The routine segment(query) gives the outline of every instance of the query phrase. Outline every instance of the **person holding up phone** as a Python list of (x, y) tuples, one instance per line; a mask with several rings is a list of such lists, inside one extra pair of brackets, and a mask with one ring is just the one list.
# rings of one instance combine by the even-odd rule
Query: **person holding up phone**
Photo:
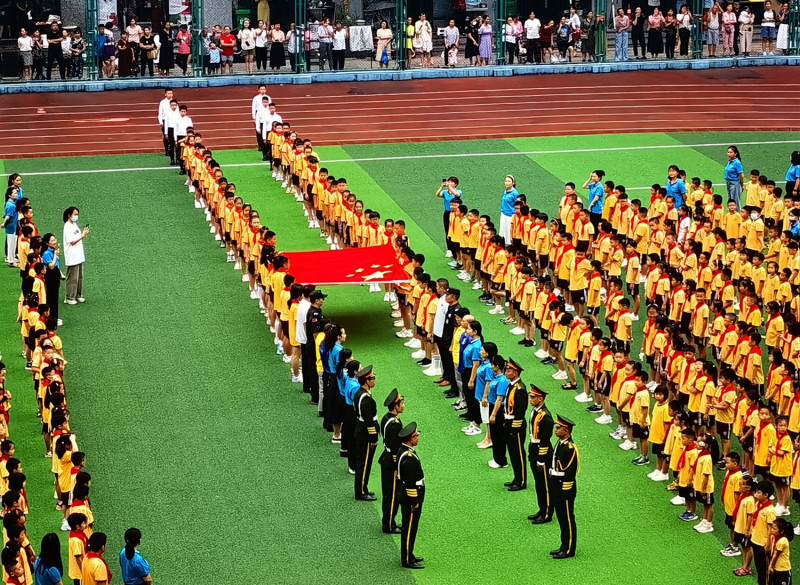
[(83, 240), (89, 233), (89, 224), (81, 229), (77, 224), (79, 216), (79, 210), (75, 207), (70, 207), (65, 210), (63, 215), (64, 227), (63, 233), (64, 257), (66, 268), (66, 285), (65, 304), (74, 305), (85, 301), (82, 295), (83, 271), (83, 266), (85, 259)]
[[(462, 198), (462, 191), (458, 189), (459, 179), (454, 176), (447, 178), (443, 178), (440, 186), (434, 195), (443, 199), (444, 206), (443, 219), (443, 225), (446, 237), (449, 228), (450, 212), (450, 205), (452, 200), (457, 197)], [(448, 250), (446, 257), (452, 257), (452, 253)]]

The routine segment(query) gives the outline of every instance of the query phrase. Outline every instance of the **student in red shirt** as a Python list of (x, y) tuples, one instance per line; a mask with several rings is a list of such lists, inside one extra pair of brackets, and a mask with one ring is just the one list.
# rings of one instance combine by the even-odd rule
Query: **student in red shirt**
[(229, 73), (233, 73), (234, 49), (236, 42), (236, 37), (231, 32), (231, 28), (228, 26), (224, 26), (223, 33), (220, 38), (220, 44), (221, 54), (220, 58), (221, 66), (221, 73), (224, 74), (227, 66)]

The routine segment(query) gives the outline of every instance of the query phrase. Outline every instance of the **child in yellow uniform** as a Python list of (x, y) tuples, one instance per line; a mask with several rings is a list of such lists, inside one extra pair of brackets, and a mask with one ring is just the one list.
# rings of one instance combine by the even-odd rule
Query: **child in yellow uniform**
[(737, 506), (741, 492), (741, 487), (743, 475), (740, 464), (740, 457), (738, 453), (734, 452), (730, 452), (724, 457), (726, 473), (722, 485), (720, 497), (722, 501), (725, 512), (725, 524), (729, 529), (729, 544), (720, 552), (724, 556), (731, 556), (742, 553), (738, 548), (735, 537), (735, 515), (737, 511)]
[(74, 581), (80, 581), (82, 574), (82, 564), (85, 558), (87, 539), (85, 532), (87, 525), (87, 520), (86, 515), (79, 513), (72, 513), (67, 519), (70, 528), (68, 540), (68, 576)]
[(768, 577), (768, 559), (766, 549), (769, 543), (771, 527), (776, 519), (774, 507), (770, 499), (774, 491), (773, 485), (767, 481), (761, 481), (755, 488), (756, 507), (753, 513), (752, 530), (750, 538), (758, 581), (766, 584)]
[(755, 437), (754, 452), (755, 474), (761, 475), (763, 478), (767, 478), (769, 473), (770, 447), (776, 439), (776, 429), (770, 419), (770, 414), (768, 406), (761, 404), (758, 410), (758, 422), (754, 432)]
[(777, 515), (781, 516), (788, 513), (788, 505), (792, 472), (793, 447), (791, 438), (788, 433), (788, 426), (789, 418), (783, 414), (775, 418), (776, 434), (771, 439), (769, 448), (770, 458), (770, 465), (769, 474), (777, 492), (776, 496), (775, 511)]
[(742, 566), (733, 572), (738, 576), (746, 576), (752, 574), (750, 569), (753, 553), (750, 541), (753, 529), (753, 516), (756, 510), (756, 501), (754, 496), (755, 480), (749, 476), (741, 478), (740, 487), (741, 493), (737, 501), (734, 512), (734, 541), (741, 549)]
[(708, 533), (713, 531), (714, 480), (713, 473), (714, 465), (711, 454), (708, 448), (708, 434), (699, 434), (698, 441), (699, 452), (696, 459), (693, 480), (693, 485), (697, 499), (703, 506), (702, 520), (693, 528), (698, 532), (703, 533)]
[(792, 583), (792, 577), (790, 557), (790, 540), (794, 537), (792, 524), (782, 518), (777, 518), (771, 528), (771, 534), (769, 546), (767, 551), (769, 558), (768, 575), (769, 573), (771, 583), (779, 585)]

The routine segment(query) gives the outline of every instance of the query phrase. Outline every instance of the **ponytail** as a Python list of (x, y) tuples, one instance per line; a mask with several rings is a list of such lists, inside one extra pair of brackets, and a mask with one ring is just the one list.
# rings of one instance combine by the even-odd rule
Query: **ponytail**
[(124, 553), (127, 560), (132, 560), (134, 556), (136, 548), (141, 543), (141, 531), (138, 529), (133, 527), (126, 530), (124, 537), (125, 542)]

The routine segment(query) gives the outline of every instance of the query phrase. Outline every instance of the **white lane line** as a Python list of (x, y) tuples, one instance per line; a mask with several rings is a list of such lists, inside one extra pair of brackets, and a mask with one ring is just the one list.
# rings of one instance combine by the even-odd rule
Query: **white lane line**
[[(763, 95), (763, 91), (795, 93), (785, 88), (800, 87), (799, 83), (745, 83), (733, 82), (715, 83), (713, 87), (701, 90), (703, 94), (726, 91), (720, 88), (730, 87), (737, 91), (752, 89)], [(157, 107), (157, 103), (163, 96), (162, 87), (136, 89), (132, 91), (151, 91), (155, 94), (152, 102), (140, 102), (128, 101), (120, 103), (110, 103), (102, 102), (95, 104), (56, 105), (44, 106), (53, 109), (58, 108), (62, 109), (85, 108), (93, 109), (100, 108), (107, 109), (111, 107), (149, 105), (153, 112)], [(651, 93), (657, 89), (651, 84), (630, 84), (612, 85), (601, 85), (554, 86), (545, 88), (536, 87), (550, 91), (571, 90), (584, 90), (588, 92), (598, 90), (643, 88), (647, 91), (639, 93)], [(344, 99), (363, 100), (364, 98), (398, 96), (405, 99), (414, 95), (431, 95), (431, 90), (426, 91), (403, 91), (380, 93), (346, 94), (340, 97)], [(512, 87), (502, 88), (494, 87), (486, 89), (441, 90), (447, 94), (479, 94), (503, 92), (529, 92), (531, 87)], [(308, 100), (315, 101), (319, 99), (318, 95), (308, 94), (304, 96), (286, 96), (287, 101)], [(218, 88), (176, 88), (176, 99), (180, 99), (183, 91), (191, 92), (199, 90), (213, 90)], [(529, 76), (518, 76), (508, 79), (517, 84), (522, 80), (540, 81), (541, 77)], [(231, 99), (211, 99), (203, 99), (203, 103), (222, 103), (230, 105)], [(4, 111), (29, 109), (37, 106), (16, 106), (4, 108)], [(277, 92), (268, 89), (268, 95), (277, 100), (281, 100)], [(411, 83), (427, 82), (430, 80), (410, 80)], [(314, 89), (324, 89), (324, 86), (315, 86)], [(253, 88), (257, 85), (258, 81), (254, 81)], [(249, 110), (249, 100), (245, 105)], [(249, 99), (243, 96), (242, 100)], [(496, 80), (504, 78), (492, 78)], [(445, 98), (433, 98), (444, 100)], [(282, 86), (272, 86), (277, 88)]]
[[(324, 164), (354, 163), (365, 162), (431, 159), (454, 158), (468, 158), (494, 156), (519, 156), (565, 154), (593, 152), (598, 152), (598, 148), (587, 148), (583, 149), (573, 149), (529, 151), (433, 154), (414, 156), (356, 158), (325, 160)], [(24, 173), (25, 176), (44, 176), (64, 174), (84, 174), (117, 172), (158, 171), (176, 168), (171, 166), (151, 167), (75, 170), (36, 172)], [(602, 152), (617, 151), (670, 149), (727, 146), (729, 142), (719, 143), (677, 144), (613, 147), (602, 149)], [(737, 145), (754, 145), (795, 144), (797, 141), (783, 140), (781, 141), (762, 141), (738, 142)], [(232, 168), (266, 166), (264, 162), (254, 162), (252, 163), (237, 163), (225, 164), (224, 168)], [(648, 189), (651, 187), (627, 187), (635, 190)], [(5, 166), (13, 166), (13, 161), (7, 161)]]

